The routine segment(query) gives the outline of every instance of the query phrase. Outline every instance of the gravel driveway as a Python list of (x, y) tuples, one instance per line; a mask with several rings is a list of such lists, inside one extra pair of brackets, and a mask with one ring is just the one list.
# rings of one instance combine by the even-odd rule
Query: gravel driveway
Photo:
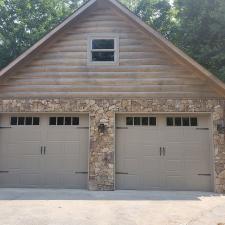
[(168, 192), (150, 191), (146, 192), (136, 191), (95, 192), (81, 190), (21, 189), (0, 189), (0, 224), (3, 225), (212, 225), (225, 224), (225, 196), (212, 193), (190, 192)]

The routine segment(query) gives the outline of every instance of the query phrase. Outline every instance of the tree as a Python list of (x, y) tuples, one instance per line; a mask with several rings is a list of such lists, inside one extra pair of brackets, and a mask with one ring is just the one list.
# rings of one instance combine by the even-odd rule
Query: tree
[(170, 34), (170, 33), (173, 29), (174, 24), (175, 26), (175, 21), (173, 15), (173, 10), (172, 5), (171, 5), (169, 0), (122, 0), (120, 1), (124, 4), (139, 17), (144, 21), (150, 25), (155, 29), (162, 33), (165, 37), (169, 38)]
[(82, 3), (82, 1), (63, 0), (0, 0), (0, 64), (0, 68), (2, 68), (19, 55), (38, 40), (45, 34), (60, 22)]
[(177, 12), (176, 19), (178, 21), (176, 31), (171, 39), (178, 47), (182, 49), (197, 61), (219, 77), (221, 79), (225, 81), (225, 0), (176, 0), (174, 6)]

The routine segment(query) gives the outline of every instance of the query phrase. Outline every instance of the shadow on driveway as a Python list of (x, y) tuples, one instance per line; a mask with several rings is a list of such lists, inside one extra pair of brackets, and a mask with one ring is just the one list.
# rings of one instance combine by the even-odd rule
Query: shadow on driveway
[(117, 201), (174, 201), (189, 200), (200, 201), (201, 197), (211, 197), (222, 196), (216, 193), (204, 192), (200, 192), (178, 191), (111, 191), (103, 192), (101, 191), (97, 192), (85, 190), (63, 189), (8, 189), (2, 188), (0, 191), (0, 201), (3, 200), (85, 200), (90, 201), (92, 200)]

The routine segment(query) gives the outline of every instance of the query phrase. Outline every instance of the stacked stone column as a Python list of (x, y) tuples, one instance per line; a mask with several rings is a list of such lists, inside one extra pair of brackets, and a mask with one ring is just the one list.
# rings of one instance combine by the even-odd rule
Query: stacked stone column
[[(114, 171), (115, 161), (114, 157), (115, 153), (114, 148), (114, 134), (115, 114), (112, 107), (109, 103), (109, 101), (101, 101), (95, 100), (93, 103), (90, 114), (90, 141), (89, 164), (89, 190), (114, 190)], [(99, 125), (104, 124), (104, 131), (99, 130)]]
[(215, 156), (214, 154), (215, 160), (215, 185), (216, 189), (215, 191), (219, 193), (225, 193), (225, 148), (224, 131), (219, 132), (217, 126), (225, 119), (224, 116), (225, 116), (224, 112), (224, 108), (221, 106), (217, 106), (214, 108), (213, 117), (213, 140), (214, 148)]

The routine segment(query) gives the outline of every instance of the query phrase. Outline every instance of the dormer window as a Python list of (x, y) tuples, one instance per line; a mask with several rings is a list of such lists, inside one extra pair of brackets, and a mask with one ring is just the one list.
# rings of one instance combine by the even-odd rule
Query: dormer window
[(118, 63), (118, 38), (113, 36), (106, 36), (108, 37), (102, 36), (104, 37), (90, 37), (89, 39), (88, 58), (88, 63), (91, 64), (109, 65)]

